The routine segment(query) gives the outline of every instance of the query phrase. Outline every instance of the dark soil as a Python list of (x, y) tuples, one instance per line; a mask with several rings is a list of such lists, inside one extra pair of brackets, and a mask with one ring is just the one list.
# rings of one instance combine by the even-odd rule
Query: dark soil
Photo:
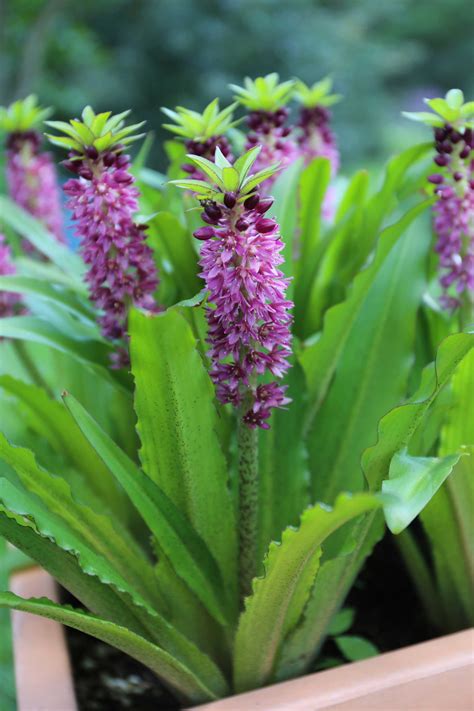
[[(430, 639), (438, 635), (437, 631), (430, 627), (419, 604), (392, 537), (388, 534), (374, 551), (348, 597), (346, 604), (356, 610), (355, 623), (346, 634), (362, 636), (372, 642), (382, 652), (389, 651)], [(77, 631), (68, 629), (67, 637), (74, 673), (74, 679), (80, 711), (118, 711), (130, 709), (134, 711), (175, 711), (182, 707), (147, 668), (111, 647)], [(316, 668), (324, 666), (324, 659), (336, 663), (340, 655), (334, 642), (328, 640), (324, 646)], [(79, 604), (64, 592), (64, 602)]]

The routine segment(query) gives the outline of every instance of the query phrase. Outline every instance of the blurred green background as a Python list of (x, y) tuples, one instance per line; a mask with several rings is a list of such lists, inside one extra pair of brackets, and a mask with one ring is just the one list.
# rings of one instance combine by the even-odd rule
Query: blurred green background
[[(59, 119), (76, 116), (87, 102), (99, 110), (133, 108), (136, 121), (146, 117), (149, 128), (158, 129), (163, 120), (158, 107), (182, 104), (197, 109), (218, 94), (224, 103), (232, 98), (227, 86), (229, 81), (240, 83), (243, 77), (276, 71), (285, 79), (296, 75), (310, 83), (330, 73), (335, 81), (335, 89), (346, 97), (334, 110), (334, 124), (338, 133), (344, 168), (374, 163), (426, 134), (423, 129), (401, 118), (400, 110), (420, 110), (423, 96), (439, 95), (455, 85), (471, 97), (474, 93), (473, 53), (474, 3), (468, 0), (239, 0), (0, 0), (0, 101), (1, 105), (35, 91), (43, 103), (54, 105)], [(162, 167), (164, 160), (157, 141), (153, 158), (156, 167)]]

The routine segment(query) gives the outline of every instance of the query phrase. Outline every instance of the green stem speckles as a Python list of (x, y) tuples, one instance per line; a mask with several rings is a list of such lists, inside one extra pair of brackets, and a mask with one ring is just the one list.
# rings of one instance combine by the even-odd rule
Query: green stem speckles
[(251, 583), (257, 572), (257, 548), (259, 488), (258, 473), (258, 429), (249, 427), (240, 420), (238, 434), (239, 472), (239, 584), (241, 601), (252, 592)]

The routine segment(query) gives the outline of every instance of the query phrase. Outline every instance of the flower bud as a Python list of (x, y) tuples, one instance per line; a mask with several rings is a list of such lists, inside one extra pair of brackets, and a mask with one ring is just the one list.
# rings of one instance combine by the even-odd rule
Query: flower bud
[(274, 220), (267, 218), (260, 218), (255, 224), (256, 230), (260, 233), (268, 233), (274, 230), (276, 226), (276, 224)]
[(255, 209), (260, 213), (263, 214), (267, 212), (271, 207), (272, 206), (274, 201), (272, 197), (268, 197), (260, 200), (258, 205)]
[(244, 202), (244, 206), (247, 210), (251, 210), (256, 209), (256, 208), (259, 203), (260, 199), (259, 195), (256, 193), (247, 198)]
[(205, 227), (198, 228), (195, 232), (194, 230), (193, 236), (197, 239), (202, 241), (206, 241), (210, 239), (216, 235), (212, 227), (203, 226)]
[(235, 194), (231, 192), (226, 192), (228, 193), (225, 193), (223, 201), (225, 206), (230, 209), (232, 209), (235, 205), (237, 201), (236, 198)]

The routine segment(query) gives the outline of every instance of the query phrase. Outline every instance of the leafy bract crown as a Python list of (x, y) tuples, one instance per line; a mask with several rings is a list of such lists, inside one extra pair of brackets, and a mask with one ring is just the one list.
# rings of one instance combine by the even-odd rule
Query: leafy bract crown
[(235, 92), (235, 99), (249, 110), (254, 111), (275, 111), (282, 107), (289, 101), (292, 96), (295, 81), (291, 80), (279, 83), (279, 75), (276, 73), (271, 73), (263, 77), (259, 77), (253, 80), (248, 77), (244, 78), (244, 88), (234, 84), (229, 85), (231, 89)]
[(183, 189), (192, 190), (200, 200), (209, 199), (218, 202), (223, 202), (224, 195), (230, 192), (235, 194), (239, 202), (243, 201), (265, 180), (275, 173), (279, 168), (279, 163), (252, 174), (251, 169), (256, 160), (262, 146), (255, 146), (240, 157), (232, 164), (227, 160), (218, 147), (216, 149), (214, 163), (200, 156), (190, 154), (186, 157), (191, 161), (210, 179), (210, 183), (203, 180), (187, 179), (173, 180), (169, 182)]
[(331, 77), (326, 77), (321, 80), (311, 85), (307, 85), (302, 80), (297, 80), (295, 86), (295, 98), (305, 107), (310, 108), (314, 108), (318, 106), (327, 107), (331, 106), (338, 102), (342, 99), (342, 95), (338, 94), (330, 94), (333, 86), (333, 81)]
[(445, 98), (424, 99), (424, 101), (434, 113), (424, 112), (403, 112), (403, 115), (408, 118), (425, 124), (434, 127), (441, 127), (448, 123), (458, 128), (474, 128), (474, 101), (464, 102), (464, 93), (459, 89), (452, 89), (446, 93)]
[(0, 107), (0, 129), (8, 133), (24, 132), (38, 130), (45, 119), (49, 117), (52, 112), (52, 108), (45, 108), (38, 105), (36, 96), (32, 94), (23, 100), (19, 100), (14, 102), (7, 107)]
[(238, 122), (233, 121), (233, 112), (238, 103), (233, 103), (221, 111), (219, 109), (219, 100), (216, 98), (208, 104), (202, 113), (179, 106), (174, 111), (162, 106), (162, 111), (174, 122), (173, 124), (167, 123), (162, 126), (168, 130), (185, 139), (199, 141), (203, 141), (216, 136), (222, 136)]
[(96, 114), (90, 106), (86, 106), (82, 113), (82, 121), (75, 119), (68, 122), (56, 121), (47, 121), (46, 124), (52, 128), (67, 135), (61, 136), (46, 134), (51, 144), (70, 150), (75, 151), (80, 155), (84, 154), (86, 149), (94, 147), (99, 153), (116, 149), (118, 145), (125, 146), (143, 137), (144, 133), (138, 134), (134, 133), (143, 126), (145, 122), (141, 122), (130, 126), (125, 126), (124, 119), (130, 114), (130, 110), (114, 115), (110, 112)]

